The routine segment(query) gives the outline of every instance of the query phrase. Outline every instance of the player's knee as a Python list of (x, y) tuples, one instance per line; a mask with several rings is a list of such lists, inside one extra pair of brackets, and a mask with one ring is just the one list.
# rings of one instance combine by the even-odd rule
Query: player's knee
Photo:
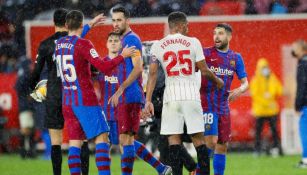
[(227, 144), (228, 146), (227, 142), (218, 142), (218, 143), (215, 148), (215, 153), (222, 154), (226, 154), (227, 152), (227, 146), (228, 148)]
[(201, 145), (204, 145), (205, 143), (203, 133), (195, 133), (197, 134), (193, 134), (192, 137), (192, 141), (195, 147), (197, 147)]
[(109, 141), (108, 137), (108, 133), (104, 133), (99, 135), (95, 138), (95, 142), (96, 144), (104, 142), (102, 143), (108, 143)]
[(124, 134), (120, 134), (120, 140), (119, 138), (120, 144), (121, 145), (132, 145), (134, 140), (134, 135), (126, 134), (127, 133)]
[(181, 140), (180, 135), (172, 135), (168, 136), (168, 139), (169, 145), (177, 145), (181, 144)]

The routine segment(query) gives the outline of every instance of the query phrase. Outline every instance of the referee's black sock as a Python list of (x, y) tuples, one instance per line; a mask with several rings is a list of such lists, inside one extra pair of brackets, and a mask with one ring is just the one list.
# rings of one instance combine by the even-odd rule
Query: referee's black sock
[(61, 145), (52, 145), (51, 150), (51, 157), (53, 169), (53, 175), (61, 175), (62, 163), (62, 156)]
[(194, 171), (196, 169), (197, 165), (193, 158), (192, 157), (187, 151), (185, 147), (182, 144), (181, 146), (181, 157), (184, 167), (190, 172)]
[(172, 167), (173, 175), (182, 175), (182, 167), (181, 150), (181, 145), (170, 145), (169, 148), (169, 165)]
[(197, 156), (198, 163), (200, 167), (200, 174), (205, 175), (210, 175), (210, 161), (208, 153), (208, 149), (207, 149), (206, 145), (201, 145), (197, 147), (196, 146)]
[(89, 171), (89, 162), (90, 152), (88, 146), (88, 142), (83, 142), (83, 144), (81, 148), (81, 169), (82, 175), (88, 175)]

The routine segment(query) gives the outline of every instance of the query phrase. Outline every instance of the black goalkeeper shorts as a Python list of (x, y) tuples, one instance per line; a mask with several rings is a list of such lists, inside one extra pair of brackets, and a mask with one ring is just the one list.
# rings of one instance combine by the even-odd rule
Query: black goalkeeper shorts
[(64, 127), (64, 119), (62, 111), (62, 101), (60, 100), (52, 100), (47, 98), (46, 101), (46, 109), (47, 113), (45, 123), (45, 127), (49, 129), (63, 129)]

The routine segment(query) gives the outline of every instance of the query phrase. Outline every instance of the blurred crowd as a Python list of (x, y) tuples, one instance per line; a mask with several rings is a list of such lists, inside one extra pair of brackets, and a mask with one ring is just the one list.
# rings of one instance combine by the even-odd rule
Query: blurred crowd
[(0, 0), (0, 72), (8, 72), (16, 70), (16, 59), (25, 54), (24, 28), (23, 23), (25, 20), (40, 19), (51, 19), (53, 9), (63, 7), (70, 9), (81, 9), (86, 16), (91, 18), (95, 16), (99, 13), (109, 14), (110, 9), (117, 4), (123, 5), (130, 10), (132, 17), (165, 16), (174, 11), (181, 11), (189, 15), (229, 15), (252, 14), (274, 14), (297, 13), (307, 12), (307, 4), (306, 0), (50, 0), (46, 1), (32, 0)]

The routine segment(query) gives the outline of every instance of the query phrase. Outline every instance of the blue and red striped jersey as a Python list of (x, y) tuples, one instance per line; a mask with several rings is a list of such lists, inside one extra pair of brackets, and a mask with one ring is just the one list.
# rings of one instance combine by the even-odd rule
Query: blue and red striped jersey
[[(120, 98), (120, 102), (125, 103), (140, 103), (144, 104), (144, 94), (142, 86), (142, 76), (140, 75), (131, 85), (126, 88), (123, 94)], [(136, 54), (140, 56), (140, 59), (142, 59), (142, 44), (140, 39), (139, 36), (134, 33), (135, 32), (129, 31), (122, 39), (122, 44), (123, 48), (126, 46), (130, 47), (135, 45), (137, 52)], [(123, 61), (123, 63), (119, 65), (118, 70), (119, 68), (119, 74), (118, 76), (119, 84), (121, 84), (127, 79), (131, 72), (133, 68), (132, 58), (126, 58), (124, 63)]]
[(61, 78), (62, 82), (62, 105), (81, 106), (97, 106), (99, 105), (97, 97), (94, 91), (93, 83), (91, 77), (90, 64), (102, 72), (106, 72), (111, 70), (125, 60), (121, 55), (115, 58), (110, 61), (105, 61), (99, 56), (91, 42), (88, 40), (80, 38), (77, 36), (67, 36), (61, 38), (57, 40), (56, 45), (54, 56), (57, 66), (58, 74)]
[[(101, 93), (100, 104), (101, 104), (107, 120), (110, 121), (117, 121), (117, 113), (116, 108), (112, 107), (112, 105), (108, 104), (108, 101), (117, 90), (119, 86), (118, 76), (118, 72), (119, 72), (118, 68), (115, 68), (110, 71), (105, 73), (99, 73), (98, 78), (99, 83), (100, 87), (100, 95)], [(104, 60), (106, 61), (111, 60), (109, 57), (105, 57)]]
[(213, 112), (219, 115), (229, 115), (229, 105), (228, 100), (229, 92), (233, 78), (235, 72), (239, 80), (240, 79), (247, 77), (242, 56), (238, 53), (236, 53), (229, 49), (226, 53), (218, 51), (215, 47), (211, 47), (203, 49), (206, 61), (209, 68), (213, 73), (224, 81), (224, 87), (221, 89), (217, 89), (214, 83), (208, 80), (202, 76), (200, 94), (201, 92), (201, 99), (203, 111), (209, 112)]

